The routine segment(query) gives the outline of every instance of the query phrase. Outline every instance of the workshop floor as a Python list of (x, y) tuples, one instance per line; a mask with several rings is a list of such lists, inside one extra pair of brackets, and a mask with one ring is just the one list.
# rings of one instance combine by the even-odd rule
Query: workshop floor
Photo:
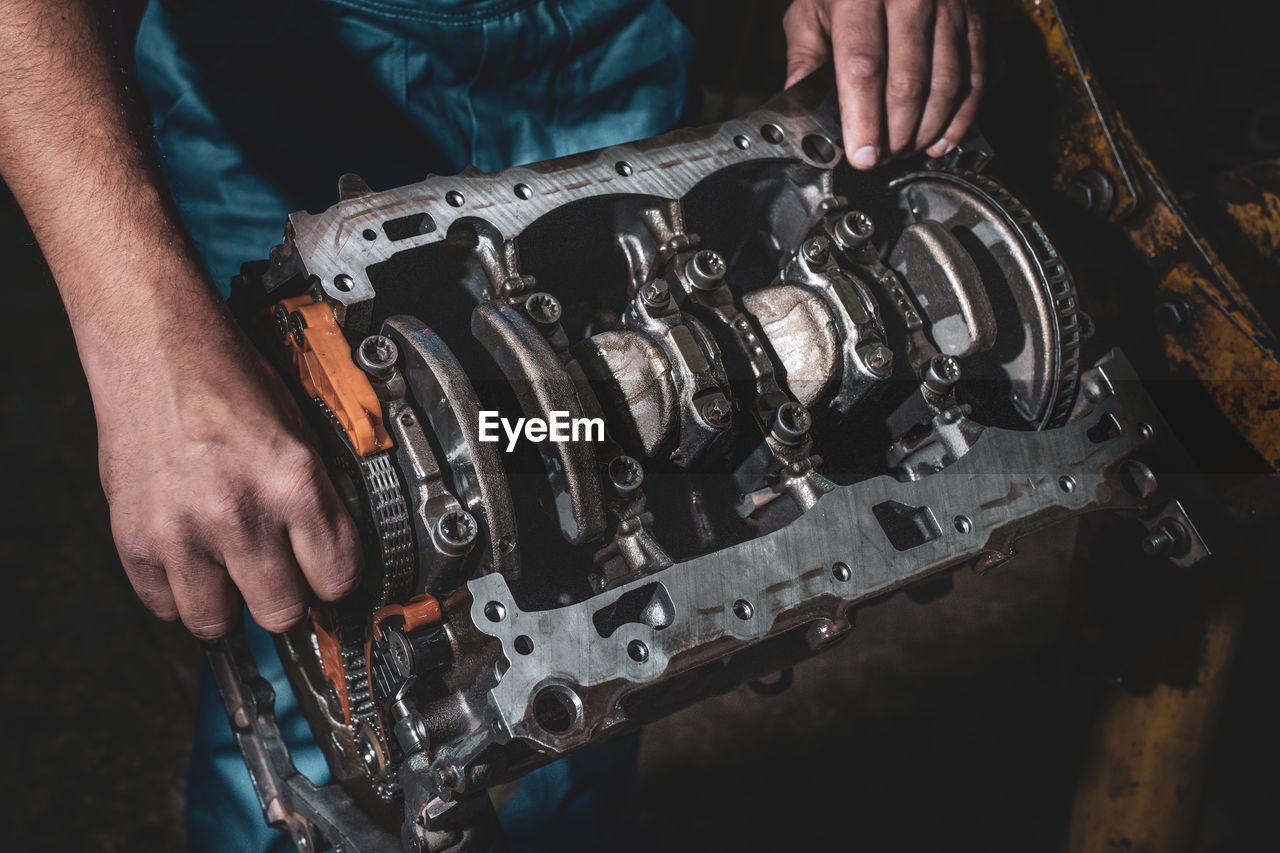
[[(794, 684), (778, 696), (760, 696), (745, 687), (685, 711), (647, 729), (628, 819), (646, 848), (658, 850), (808, 850), (821, 843), (870, 851), (978, 850), (1029, 853), (1061, 849), (1081, 755), (1106, 667), (1080, 660), (1079, 643), (1063, 639), (1079, 628), (1067, 564), (1074, 543), (1069, 529), (1025, 543), (1017, 560), (983, 577), (960, 569), (950, 593), (926, 605), (900, 594), (857, 610), (855, 630), (841, 646), (796, 668)], [(97, 472), (93, 415), (64, 316), (31, 238), (10, 199), (0, 197), (0, 257), (4, 258), (6, 308), (0, 360), (6, 367), (0, 398), (0, 471), (4, 471), (4, 512), (0, 514), (0, 566), (8, 584), (0, 640), (7, 659), (0, 694), (6, 740), (0, 775), (0, 846), (12, 851), (181, 851), (183, 785), (201, 651), (179, 627), (157, 623), (137, 603), (113, 554)], [(1244, 639), (1208, 784), (1197, 852), (1253, 851), (1271, 833), (1270, 813), (1279, 790), (1275, 776), (1277, 701), (1270, 690), (1278, 630), (1273, 620), (1252, 618)], [(1259, 610), (1278, 593), (1276, 577), (1262, 577), (1253, 596)]]

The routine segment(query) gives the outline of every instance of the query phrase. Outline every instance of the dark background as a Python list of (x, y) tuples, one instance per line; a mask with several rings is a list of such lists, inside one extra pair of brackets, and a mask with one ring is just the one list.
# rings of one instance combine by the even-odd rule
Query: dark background
[[(1139, 558), (1131, 526), (1089, 523), (1078, 550), (1071, 527), (1024, 543), (1016, 561), (985, 577), (959, 570), (951, 593), (928, 604), (902, 595), (859, 609), (853, 639), (797, 669), (793, 689), (769, 699), (741, 689), (657, 724), (647, 735), (629, 818), (640, 837), (663, 849), (810, 849), (820, 841), (869, 850), (1060, 850), (1083, 754), (1099, 698), (1120, 679), (1140, 690), (1151, 678), (1177, 678), (1160, 661), (1177, 651), (1167, 614), (1183, 610), (1204, 579), (1177, 576)], [(114, 555), (97, 475), (93, 412), (59, 300), (20, 213), (7, 197), (0, 198), (0, 244), (6, 303), (0, 353), (4, 367), (0, 460), (6, 504), (0, 516), (0, 561), (7, 583), (1, 634), (7, 669), (0, 684), (6, 741), (0, 787), (1, 836), (12, 850), (170, 851), (182, 849), (182, 795), (200, 649), (179, 627), (156, 622), (137, 603)], [(1209, 233), (1231, 242), (1214, 201), (1217, 175), (1280, 154), (1280, 53), (1271, 2), (1082, 2), (1069, 3), (1098, 80)], [(1278, 705), (1270, 688), (1277, 632), (1269, 613), (1278, 585), (1271, 573), (1246, 573), (1218, 562), (1209, 566), (1242, 588), (1251, 606), (1208, 777), (1196, 851), (1251, 851), (1270, 838), (1276, 779)], [(683, 3), (682, 13), (698, 34), (707, 121), (747, 110), (782, 82), (781, 2)], [(982, 124), (1012, 138), (991, 171), (1020, 175), (1027, 200), (1037, 195), (1035, 157), (1017, 147), (1019, 119), (1047, 109), (1018, 79), (1025, 34), (1006, 32), (995, 53), (1010, 72), (995, 83)], [(1091, 247), (1089, 232), (1047, 201), (1065, 257), (1102, 281), (1127, 264)], [(1209, 471), (1240, 473), (1257, 463), (1224, 438), (1193, 444)], [(1198, 398), (1183, 385), (1165, 382), (1160, 398), (1179, 433), (1215, 435), (1220, 425), (1177, 420)], [(1111, 298), (1076, 267), (1082, 302), (1090, 310)], [(1256, 286), (1276, 286), (1275, 268), (1262, 266)], [(1100, 334), (1120, 333), (1099, 310)], [(1260, 550), (1271, 548), (1264, 533), (1254, 532)]]

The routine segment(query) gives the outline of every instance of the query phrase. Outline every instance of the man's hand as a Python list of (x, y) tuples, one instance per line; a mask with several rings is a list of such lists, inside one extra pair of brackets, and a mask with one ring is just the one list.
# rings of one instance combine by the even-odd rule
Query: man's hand
[(311, 590), (326, 601), (339, 597), (356, 584), (360, 562), (356, 531), (314, 452), (305, 442), (296, 407), (237, 326), (199, 262), (162, 187), (149, 144), (140, 128), (89, 0), (7, 0), (0, 22), (0, 171), (30, 222), (64, 300), (98, 419), (101, 467), (114, 535), (130, 579), (144, 603), (163, 619), (181, 618), (197, 637), (210, 640), (227, 632), (240, 613), (238, 589), (257, 622), (279, 632), (303, 617)]
[(961, 141), (975, 118), (985, 79), (985, 47), (981, 0), (794, 0), (784, 18), (788, 58), (787, 87), (834, 58), (846, 154), (853, 167), (866, 170), (889, 157), (923, 150), (934, 157), (943, 155)]
[(225, 337), (189, 351), (182, 343), (154, 358), (142, 377), (128, 369), (103, 378), (111, 387), (96, 389), (102, 481), (111, 509), (111, 525), (126, 572), (141, 600), (162, 619), (180, 618), (196, 637), (211, 639), (224, 635), (239, 617), (241, 594), (256, 623), (271, 631), (283, 631), (306, 615), (311, 590), (323, 600), (339, 599), (357, 584), (359, 551), (355, 528), (332, 487), (319, 458), (303, 438), (297, 410), (278, 378), (230, 327)]

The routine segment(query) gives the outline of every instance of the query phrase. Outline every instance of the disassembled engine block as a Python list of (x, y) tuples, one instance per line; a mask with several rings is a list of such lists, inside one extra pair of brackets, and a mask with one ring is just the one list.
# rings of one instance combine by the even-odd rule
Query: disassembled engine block
[(397, 832), (406, 850), (483, 849), (494, 843), (486, 790), (587, 743), (610, 737), (740, 682), (785, 668), (849, 632), (852, 606), (966, 561), (985, 569), (1010, 558), (1016, 536), (1099, 507), (1127, 510), (1167, 537), (1172, 558), (1189, 562), (1204, 552), (1194, 528), (1156, 480), (1158, 449), (1169, 434), (1121, 354), (1081, 366), (1082, 317), (1069, 271), (1034, 218), (984, 170), (992, 152), (976, 137), (950, 155), (857, 174), (842, 161), (834, 86), (821, 72), (742, 119), (488, 175), (469, 171), (379, 193), (347, 175), (334, 208), (291, 216), (284, 243), (235, 281), (233, 305), (293, 385), (319, 432), (332, 474), (360, 527), (367, 554), (364, 588), (281, 638), (280, 654), (338, 784), (317, 789), (294, 769), (272, 715), (271, 695), (241, 640), (223, 644), (214, 667), (269, 821), (290, 831), (301, 850), (385, 851)]

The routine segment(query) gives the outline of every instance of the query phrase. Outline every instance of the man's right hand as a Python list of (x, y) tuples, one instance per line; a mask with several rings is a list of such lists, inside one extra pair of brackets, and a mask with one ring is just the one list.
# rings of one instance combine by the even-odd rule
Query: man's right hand
[(180, 618), (195, 636), (208, 640), (224, 635), (239, 617), (241, 595), (256, 623), (271, 631), (283, 631), (305, 616), (311, 591), (327, 602), (344, 596), (359, 580), (359, 549), (355, 527), (335, 491), (318, 456), (304, 438), (297, 409), (280, 380), (231, 328), (193, 352), (180, 344), (153, 360), (142, 381), (134, 382), (128, 370), (109, 390), (96, 389), (102, 481), (111, 509), (111, 527), (126, 571), (141, 600), (162, 619)]

